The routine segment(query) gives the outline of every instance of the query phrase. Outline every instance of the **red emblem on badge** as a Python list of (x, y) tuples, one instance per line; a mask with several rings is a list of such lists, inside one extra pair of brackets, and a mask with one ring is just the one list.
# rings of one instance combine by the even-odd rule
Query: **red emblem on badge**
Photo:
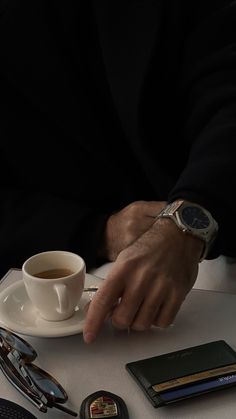
[(112, 398), (106, 396), (98, 397), (95, 401), (94, 400), (90, 406), (90, 417), (94, 419), (105, 418), (113, 417), (118, 415), (117, 405), (116, 404)]

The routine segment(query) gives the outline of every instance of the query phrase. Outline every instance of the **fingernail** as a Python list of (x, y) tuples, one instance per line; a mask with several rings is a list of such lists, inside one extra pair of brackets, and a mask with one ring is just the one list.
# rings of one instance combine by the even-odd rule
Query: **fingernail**
[(88, 344), (93, 342), (95, 340), (96, 336), (94, 334), (90, 333), (85, 333), (84, 335), (84, 339), (85, 343), (89, 343)]

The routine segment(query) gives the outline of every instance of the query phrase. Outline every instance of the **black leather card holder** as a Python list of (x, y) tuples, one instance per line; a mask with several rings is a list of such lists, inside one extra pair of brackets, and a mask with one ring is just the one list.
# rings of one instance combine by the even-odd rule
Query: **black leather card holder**
[[(155, 408), (163, 405), (175, 402), (179, 399), (189, 398), (189, 392), (198, 387), (201, 389), (191, 395), (194, 396), (218, 389), (228, 384), (235, 385), (233, 378), (226, 383), (222, 380), (222, 386), (215, 381), (220, 377), (231, 375), (235, 372), (235, 383), (236, 381), (236, 352), (223, 340), (210, 342), (197, 346), (189, 347), (185, 349), (127, 363), (126, 368), (144, 392)], [(207, 389), (202, 390), (207, 385), (199, 386), (199, 383), (205, 383), (208, 382)], [(175, 395), (179, 392), (175, 391), (181, 389), (179, 398)], [(214, 386), (210, 386), (214, 381)]]

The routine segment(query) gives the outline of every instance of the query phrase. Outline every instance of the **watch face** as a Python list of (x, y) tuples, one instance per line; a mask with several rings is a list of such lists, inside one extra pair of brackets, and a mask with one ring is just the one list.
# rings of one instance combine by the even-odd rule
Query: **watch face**
[(190, 227), (194, 229), (205, 229), (209, 227), (210, 222), (208, 217), (201, 208), (194, 206), (189, 205), (189, 206), (184, 207), (181, 212), (181, 217), (182, 221)]

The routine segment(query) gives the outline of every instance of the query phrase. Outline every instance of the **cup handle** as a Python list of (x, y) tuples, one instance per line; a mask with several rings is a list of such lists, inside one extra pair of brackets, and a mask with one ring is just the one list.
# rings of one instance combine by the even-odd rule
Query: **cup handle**
[(64, 313), (68, 310), (69, 306), (69, 303), (67, 293), (67, 286), (64, 284), (57, 284), (53, 286), (56, 292), (58, 297), (59, 307), (57, 308), (57, 312), (60, 313)]

